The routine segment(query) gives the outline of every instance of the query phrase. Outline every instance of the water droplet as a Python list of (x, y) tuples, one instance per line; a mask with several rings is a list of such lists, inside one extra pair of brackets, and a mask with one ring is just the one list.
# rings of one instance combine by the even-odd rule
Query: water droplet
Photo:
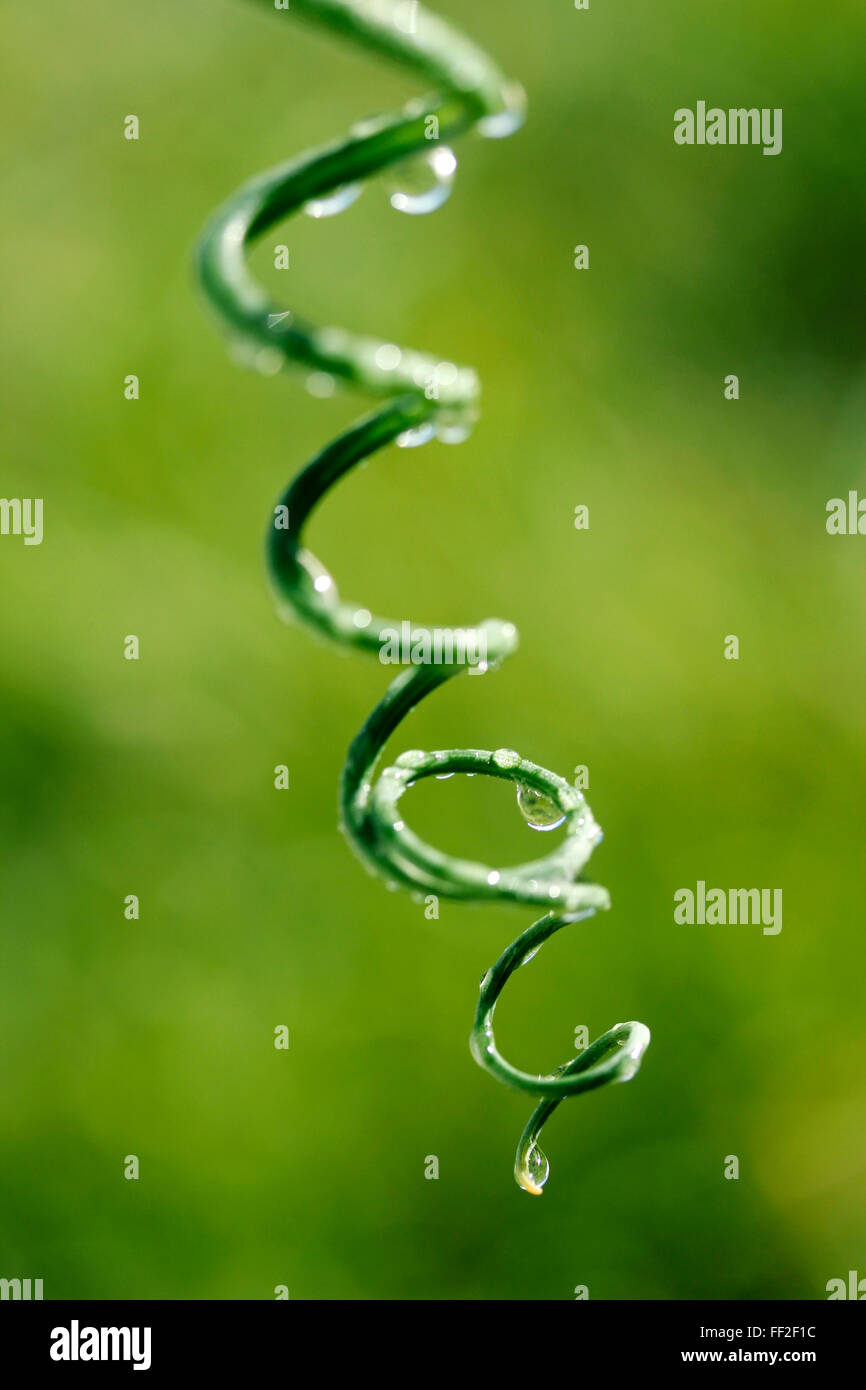
[(339, 357), (350, 350), (350, 336), (345, 330), (331, 326), (325, 326), (314, 331), (312, 339), (314, 349), (320, 356), (328, 358)]
[(426, 759), (426, 755), (422, 750), (414, 749), (402, 752), (396, 760), (396, 766), (400, 768), (415, 768), (421, 765)]
[(484, 138), (507, 138), (524, 124), (526, 117), (526, 95), (522, 86), (517, 82), (508, 84), (504, 92), (505, 103), (501, 111), (492, 113), (482, 118), (477, 124), (476, 129)]
[(374, 358), (376, 367), (385, 371), (393, 371), (399, 364), (402, 358), (402, 351), (396, 344), (384, 343), (377, 348)]
[(455, 364), (444, 360), (437, 365), (435, 373), (435, 378), (438, 385), (448, 387), (454, 384), (459, 374), (459, 369)]
[(469, 407), (444, 408), (437, 413), (436, 422), (436, 432), (439, 439), (442, 443), (451, 445), (462, 443), (471, 435), (478, 418), (478, 411)]
[(497, 871), (491, 871), (487, 876), (487, 883), (492, 886), (495, 886), (500, 881), (500, 873)]
[(497, 766), (503, 769), (511, 768), (517, 765), (520, 761), (520, 756), (516, 751), (509, 749), (502, 748), (495, 751), (493, 755), (493, 760)]
[(305, 384), (309, 394), (317, 398), (327, 398), (334, 394), (336, 383), (334, 377), (328, 373), (319, 371), (314, 371), (307, 376)]
[(456, 156), (448, 146), (437, 145), (421, 154), (400, 162), (385, 174), (384, 181), (389, 194), (390, 205), (397, 211), (414, 215), (422, 215), (433, 211), (441, 206), (449, 197), (457, 164)]
[(372, 618), (370, 611), (363, 608), (359, 608), (353, 613), (352, 620), (354, 626), (360, 630), (370, 625)]
[(520, 811), (530, 828), (541, 831), (553, 830), (564, 823), (565, 816), (558, 806), (545, 795), (526, 785), (519, 784), (517, 788), (517, 801)]
[(363, 190), (363, 185), (355, 183), (343, 185), (324, 197), (312, 199), (303, 205), (303, 212), (315, 219), (321, 219), (336, 215), (343, 211), (355, 202)]
[(285, 364), (284, 355), (275, 347), (262, 347), (255, 356), (255, 369), (261, 374), (267, 376), (275, 375), (282, 370)]
[(432, 422), (428, 421), (420, 425), (409, 429), (400, 434), (395, 441), (398, 447), (405, 448), (418, 447), (428, 442), (435, 437), (436, 430)]
[(533, 1144), (523, 1162), (522, 1170), (518, 1175), (519, 1184), (526, 1190), (534, 1194), (540, 1193), (549, 1176), (549, 1162), (544, 1152), (537, 1144)]

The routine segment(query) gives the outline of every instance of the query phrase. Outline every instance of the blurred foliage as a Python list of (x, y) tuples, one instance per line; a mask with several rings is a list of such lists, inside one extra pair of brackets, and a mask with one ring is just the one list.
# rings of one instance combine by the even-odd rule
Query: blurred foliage
[[(498, 1022), (505, 1055), (540, 1070), (567, 1059), (579, 1023), (595, 1035), (622, 1018), (644, 1019), (654, 1038), (637, 1081), (565, 1104), (544, 1136), (553, 1172), (542, 1200), (513, 1185), (512, 1151), (530, 1106), (473, 1066), (466, 1047), (479, 977), (530, 917), (443, 903), (439, 921), (364, 875), (336, 831), (336, 784), (345, 748), (388, 674), (282, 627), (272, 612), (259, 549), (269, 508), (286, 479), (367, 402), (309, 399), (299, 378), (260, 379), (234, 367), (192, 287), (189, 252), (208, 213), (246, 177), (411, 94), (403, 75), (282, 17), (232, 0), (43, 6), (12, 0), (4, 7), (3, 416), (6, 432), (2, 495), (45, 497), (45, 544), (0, 539), (0, 734), (3, 921), (2, 1274), (44, 1278), (46, 1297), (268, 1298), (284, 1282), (294, 1298), (569, 1298), (580, 1283), (596, 1298), (811, 1298), (866, 1257), (862, 886), (864, 539), (827, 536), (824, 505), (864, 480), (864, 16), (856, 4), (635, 2), (441, 5), (527, 86), (531, 118), (511, 142), (463, 141), (455, 196), (433, 218), (398, 217), (374, 185), (344, 217), (287, 225), (291, 271), (263, 268), (288, 305), (476, 365), (485, 383), (484, 416), (468, 444), (389, 453), (343, 486), (316, 522), (311, 540), (346, 592), (399, 617), (449, 623), (508, 616), (521, 628), (522, 650), (494, 676), (454, 682), (414, 714), (399, 747), (508, 746), (560, 772), (589, 765), (589, 799), (607, 835), (590, 868), (612, 890), (613, 912), (558, 936), (508, 990)], [(508, 862), (537, 852), (504, 787), (456, 780), (419, 789), (409, 809), (420, 832), (445, 847)], [(674, 146), (672, 111), (697, 102), (784, 108), (784, 152)], [(695, 883), (783, 888), (784, 930), (675, 926), (672, 892)], [(121, 659), (125, 634), (141, 637), (141, 661)], [(141, 895), (141, 921), (123, 920), (125, 894)], [(290, 765), (291, 791), (273, 790), (273, 766)], [(123, 400), (126, 373), (141, 376), (141, 401)], [(722, 660), (725, 634), (740, 635), (740, 661)], [(121, 138), (126, 113), (141, 118), (139, 143)], [(590, 271), (573, 270), (574, 244), (590, 245)], [(141, 1181), (123, 1181), (125, 1154), (140, 1156)], [(722, 399), (726, 373), (740, 375), (740, 402)], [(724, 1155), (740, 1156), (740, 1181), (722, 1179)], [(271, 1045), (279, 1023), (292, 1030), (288, 1054)], [(590, 506), (590, 531), (574, 531), (576, 504)], [(440, 1181), (423, 1180), (426, 1154), (439, 1155)]]

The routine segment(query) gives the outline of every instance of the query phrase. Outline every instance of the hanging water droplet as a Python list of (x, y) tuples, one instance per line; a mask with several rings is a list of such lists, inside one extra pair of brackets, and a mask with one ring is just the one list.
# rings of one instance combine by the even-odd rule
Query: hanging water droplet
[(633, 1078), (639, 1069), (640, 1065), (640, 1058), (636, 1059), (626, 1054), (619, 1061), (614, 1079), (615, 1081), (624, 1083)]
[(343, 185), (324, 197), (312, 199), (303, 205), (303, 212), (315, 219), (321, 219), (336, 215), (345, 210), (355, 202), (363, 190), (363, 185), (355, 183)]
[(479, 134), (486, 138), (507, 138), (524, 124), (526, 117), (526, 93), (519, 83), (509, 83), (503, 93), (505, 101), (502, 110), (489, 114), (478, 121), (476, 128)]
[(450, 195), (457, 164), (456, 156), (448, 146), (438, 145), (422, 154), (403, 161), (396, 165), (383, 176), (391, 206), (397, 211), (414, 215), (421, 215), (434, 211), (444, 203)]
[(539, 1195), (549, 1176), (549, 1162), (544, 1152), (537, 1144), (533, 1144), (525, 1158), (521, 1170), (517, 1176), (521, 1186), (531, 1194)]
[(395, 441), (398, 447), (405, 448), (419, 447), (434, 438), (436, 433), (435, 427), (431, 421), (427, 421), (420, 425), (409, 429), (400, 434)]
[(524, 784), (517, 784), (517, 801), (520, 811), (530, 828), (541, 831), (553, 830), (564, 823), (565, 816), (558, 806), (545, 795)]
[(445, 444), (458, 444), (463, 442), (471, 435), (478, 418), (478, 411), (469, 407), (444, 408), (438, 412), (436, 419), (436, 432), (440, 441)]

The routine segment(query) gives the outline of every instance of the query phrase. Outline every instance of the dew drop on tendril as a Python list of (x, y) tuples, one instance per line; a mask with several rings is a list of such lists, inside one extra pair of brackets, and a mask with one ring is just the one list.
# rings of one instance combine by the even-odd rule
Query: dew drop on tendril
[(432, 422), (428, 421), (419, 426), (411, 428), (401, 433), (395, 440), (396, 445), (401, 448), (409, 448), (418, 447), (431, 441), (436, 436), (436, 429)]
[(527, 824), (531, 829), (542, 831), (552, 830), (563, 824), (565, 816), (558, 806), (547, 796), (524, 784), (517, 784), (517, 801), (519, 809)]
[(309, 374), (306, 379), (305, 384), (308, 393), (315, 398), (323, 399), (333, 395), (336, 387), (335, 378), (329, 373), (318, 371)]
[(440, 442), (446, 444), (460, 444), (470, 437), (475, 425), (478, 414), (468, 408), (443, 408), (438, 413), (436, 419), (436, 434)]
[(322, 197), (309, 200), (303, 207), (303, 211), (309, 216), (317, 220), (337, 215), (353, 205), (363, 191), (363, 186), (359, 184), (347, 184), (338, 188), (333, 192)]
[(401, 769), (414, 769), (421, 765), (425, 759), (425, 753), (419, 749), (412, 749), (402, 753), (396, 758), (395, 765)]
[(520, 761), (520, 756), (516, 751), (504, 748), (500, 748), (493, 753), (493, 760), (496, 765), (503, 769), (507, 769), (515, 767)]
[(520, 1184), (528, 1191), (535, 1193), (539, 1192), (545, 1184), (549, 1175), (549, 1163), (545, 1153), (536, 1143), (530, 1150), (525, 1159), (523, 1171), (520, 1175)]
[(403, 161), (389, 169), (383, 178), (391, 206), (398, 212), (413, 215), (423, 215), (434, 211), (444, 204), (450, 196), (457, 165), (456, 157), (448, 146), (437, 145), (422, 154)]
[(483, 137), (496, 139), (505, 138), (516, 132), (525, 123), (527, 103), (525, 91), (520, 83), (509, 83), (505, 93), (505, 104), (502, 110), (490, 114), (484, 117), (477, 123), (476, 130)]

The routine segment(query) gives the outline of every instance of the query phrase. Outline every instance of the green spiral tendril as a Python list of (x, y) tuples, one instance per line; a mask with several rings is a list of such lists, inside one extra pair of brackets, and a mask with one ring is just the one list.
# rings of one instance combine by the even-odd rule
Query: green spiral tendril
[[(408, 443), (428, 432), (462, 438), (475, 416), (480, 386), (474, 370), (337, 327), (311, 325), (272, 301), (247, 268), (246, 251), (266, 230), (293, 212), (434, 148), (472, 128), (489, 137), (509, 134), (522, 122), (522, 93), (483, 52), (455, 29), (408, 0), (292, 0), (286, 18), (298, 13), (404, 64), (433, 84), (432, 94), (410, 101), (402, 110), (360, 123), (347, 137), (258, 176), (242, 187), (214, 216), (199, 242), (197, 264), (202, 287), (225, 328), (257, 365), (269, 372), (291, 362), (324, 373), (385, 399), (386, 404), (328, 445), (290, 482), (271, 518), (266, 541), (270, 576), (280, 608), (334, 642), (380, 656), (385, 635), (400, 625), (341, 599), (330, 573), (301, 543), (306, 522), (325, 494), (356, 465), (393, 442)], [(541, 1098), (520, 1139), (514, 1174), (523, 1189), (540, 1194), (549, 1166), (538, 1142), (542, 1126), (563, 1099), (609, 1082), (629, 1080), (637, 1070), (651, 1035), (641, 1022), (618, 1023), (565, 1065), (545, 1076), (517, 1070), (499, 1054), (493, 1031), (494, 1008), (507, 980), (553, 933), (610, 905), (606, 889), (583, 878), (584, 867), (602, 835), (582, 794), (562, 778), (508, 750), (408, 751), (377, 773), (382, 748), (410, 710), (431, 691), (466, 669), (491, 670), (517, 647), (517, 630), (508, 622), (491, 618), (469, 629), (410, 627), (409, 650), (424, 643), (435, 654), (400, 671), (350, 746), (340, 785), (340, 824), (353, 848), (370, 870), (414, 893), (468, 901), (506, 901), (544, 910), (544, 914), (515, 940), (483, 978), (470, 1045), (475, 1060), (500, 1081)], [(485, 775), (512, 782), (530, 805), (543, 806), (565, 831), (561, 844), (543, 858), (511, 867), (494, 867), (444, 854), (418, 838), (402, 818), (402, 794), (425, 778), (456, 773)]]

